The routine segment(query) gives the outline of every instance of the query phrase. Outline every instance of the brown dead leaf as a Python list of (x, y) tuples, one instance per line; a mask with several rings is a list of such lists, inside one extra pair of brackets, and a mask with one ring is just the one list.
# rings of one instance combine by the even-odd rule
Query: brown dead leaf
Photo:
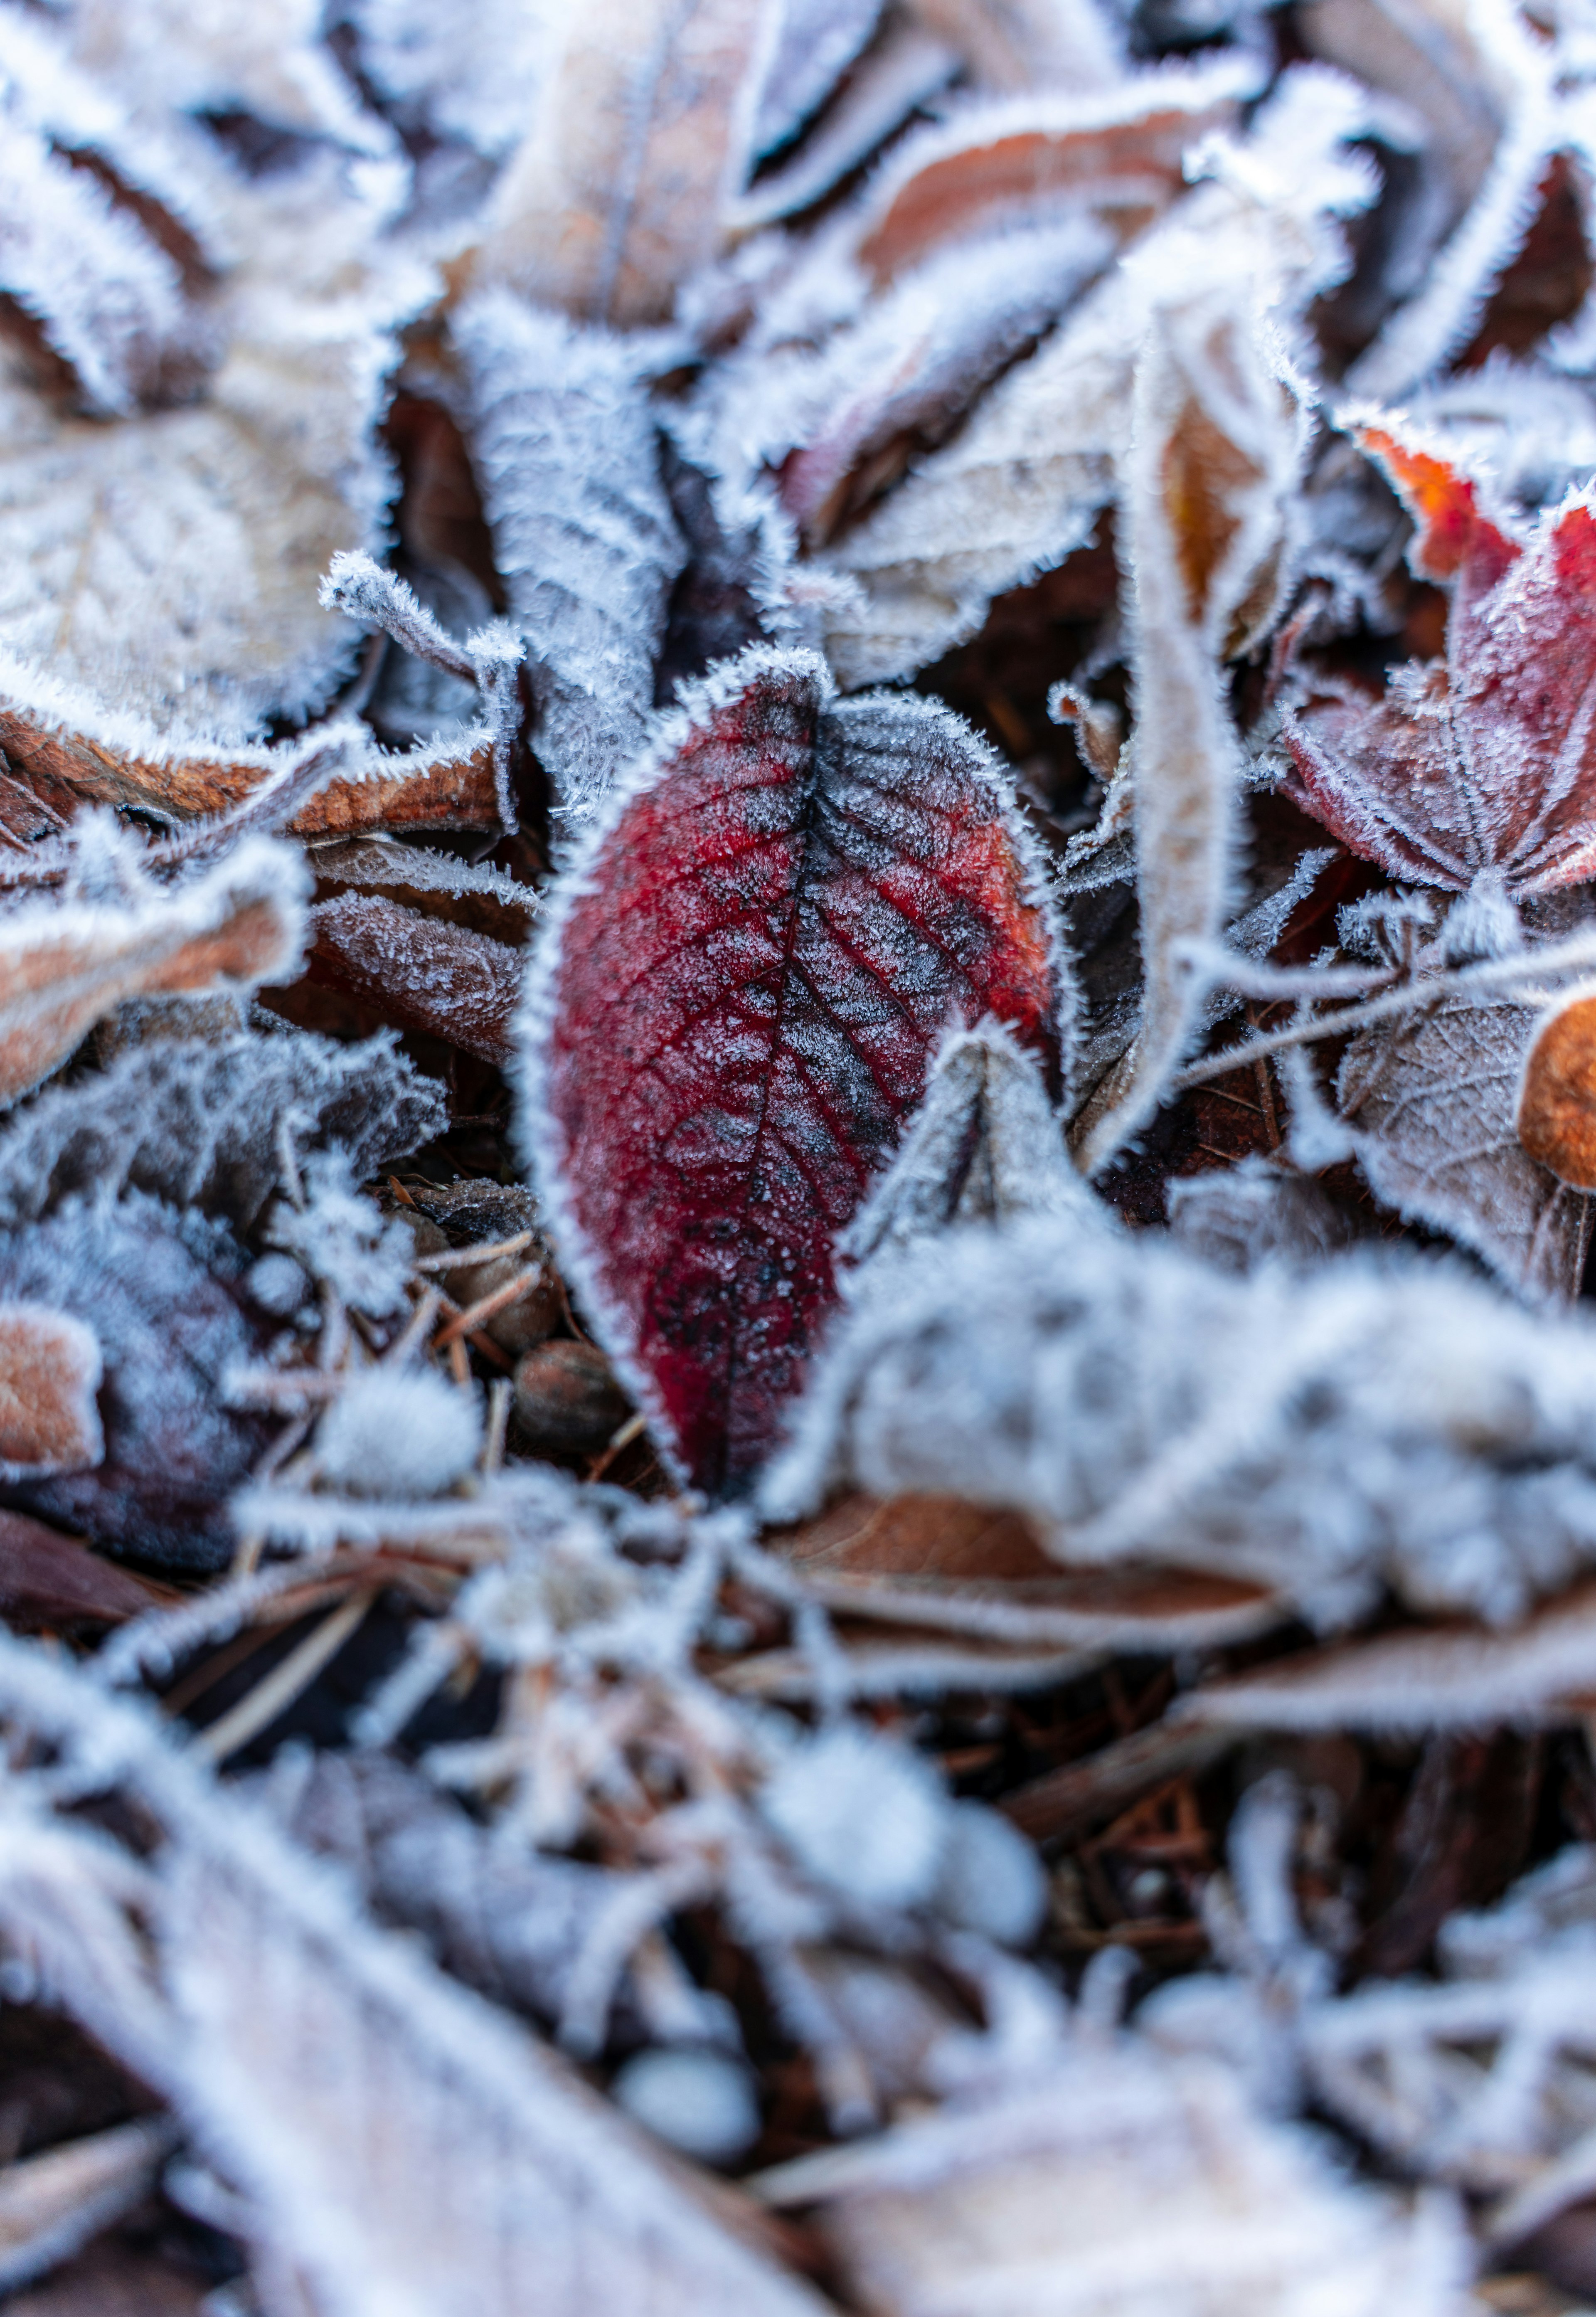
[(716, 253), (727, 213), (746, 173), (754, 106), (774, 33), (774, 10), (762, 0), (592, 0), (559, 17), (558, 52), (543, 82), (529, 133), (498, 187), (483, 238), (460, 273), (475, 285), (503, 284), (581, 320), (632, 328), (669, 320), (678, 283)]
[(522, 960), (518, 952), (487, 936), (420, 913), (374, 892), (349, 892), (315, 906), (309, 914), (313, 938), (307, 971), (312, 981), (353, 995), (397, 1026), (425, 1031), (491, 1061), (504, 1061), (512, 1051), (510, 1025), (520, 994)]
[(1517, 1136), (1525, 1152), (1565, 1184), (1582, 1191), (1596, 1190), (1596, 992), (1574, 991), (1547, 1015), (1536, 1029), (1523, 1064), (1515, 1115)]
[(84, 1321), (34, 1303), (0, 1305), (0, 1471), (12, 1479), (83, 1470), (100, 1463), (105, 1445), (95, 1397), (103, 1373), (100, 1346), (93, 1329)]
[(288, 973), (299, 951), (303, 871), (295, 854), (255, 838), (191, 884), (165, 890), (152, 886), (123, 903), (38, 899), (19, 908), (0, 926), (0, 1101), (12, 1101), (57, 1068), (92, 1026), (129, 997), (201, 990), (220, 984), (249, 989)]
[(1110, 13), (1086, 0), (914, 0), (908, 13), (964, 58), (971, 80), (982, 87), (1029, 91), (1046, 85), (1067, 88), (1073, 93), (1109, 87), (1122, 76), (1124, 67)]
[[(70, 721), (14, 683), (0, 693), (0, 751), (40, 810), (66, 821), (85, 802), (103, 802), (154, 817), (165, 826), (235, 810), (291, 759), (293, 749), (173, 750), (131, 746), (85, 701), (73, 701)], [(475, 729), (457, 742), (391, 756), (371, 746), (316, 794), (290, 823), (290, 833), (302, 837), (354, 836), (385, 829), (489, 829), (497, 824), (491, 738)]]

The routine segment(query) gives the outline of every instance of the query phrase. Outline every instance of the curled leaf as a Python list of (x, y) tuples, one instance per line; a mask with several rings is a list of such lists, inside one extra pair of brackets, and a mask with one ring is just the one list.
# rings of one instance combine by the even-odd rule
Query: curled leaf
[(562, 1259), (675, 1465), (713, 1490), (740, 1490), (772, 1445), (783, 1405), (799, 1385), (816, 1332), (835, 1302), (834, 1249), (918, 1101), (944, 1030), (993, 1014), (1045, 1054), (1053, 1045), (1057, 1000), (1051, 934), (1012, 805), (985, 749), (947, 711), (907, 696), (837, 702), (814, 655), (754, 650), (721, 671), (630, 777), (550, 914), (536, 949), (522, 1019), (529, 1142)]

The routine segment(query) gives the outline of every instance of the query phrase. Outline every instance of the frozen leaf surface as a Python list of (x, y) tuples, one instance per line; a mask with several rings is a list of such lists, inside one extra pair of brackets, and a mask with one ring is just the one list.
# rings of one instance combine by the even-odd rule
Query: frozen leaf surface
[(1410, 507), (1419, 528), (1409, 555), (1420, 576), (1451, 586), (1445, 658), (1406, 663), (1392, 673), (1383, 699), (1303, 679), (1306, 698), (1287, 718), (1290, 794), (1352, 850), (1396, 878), (1461, 892), (1485, 874), (1522, 897), (1585, 881), (1596, 865), (1596, 746), (1592, 737), (1596, 617), (1596, 519), (1585, 496), (1571, 497), (1522, 540), (1483, 511), (1478, 487), (1442, 460), (1382, 426), (1363, 435)]
[[(1195, 188), (1146, 233), (1114, 273), (1087, 294), (1040, 351), (992, 389), (964, 429), (831, 549), (827, 565), (855, 581), (861, 597), (828, 622), (827, 648), (844, 683), (878, 681), (913, 672), (978, 627), (992, 596), (1057, 565), (1090, 538), (1100, 511), (1116, 496), (1131, 438), (1131, 382), (1152, 316), (1185, 308), (1195, 336), (1205, 296), (1223, 298), (1229, 327), (1247, 328), (1247, 316), (1270, 303), (1279, 331), (1345, 264), (1332, 219), (1368, 200), (1369, 183), (1337, 149), (1357, 118), (1351, 91), (1308, 71), (1287, 75), (1239, 148), (1244, 167)], [(1181, 90), (1194, 116), (1236, 98), (1235, 66), (1192, 75)], [(1143, 93), (1147, 113), (1160, 123), (1154, 150), (1170, 147), (1169, 84), (1157, 76)], [(1168, 201), (1155, 169), (1143, 184), (1144, 201)], [(1233, 491), (1239, 478), (1231, 470), (1221, 488)]]
[(351, 992), (399, 1028), (426, 1030), (491, 1061), (505, 1060), (512, 1050), (511, 1024), (520, 994), (521, 958), (518, 951), (481, 933), (419, 913), (379, 894), (349, 893), (316, 905), (309, 913), (311, 979)]
[(596, 0), (596, 5), (559, 15), (555, 45), (524, 140), (499, 184), (473, 271), (478, 282), (501, 283), (584, 321), (629, 327), (669, 320), (678, 283), (718, 251), (723, 218), (749, 166), (754, 112), (776, 30), (773, 0)]
[(1211, 1270), (1149, 1232), (1128, 1238), (1083, 1209), (1066, 1218), (950, 1232), (868, 1266), (794, 1427), (794, 1446), (769, 1475), (762, 1501), (772, 1517), (793, 1517), (834, 1487), (939, 1491), (1024, 1512), (1065, 1565), (1158, 1561), (1262, 1584), (1296, 1600), (1315, 1623), (1344, 1623), (1389, 1584), (1414, 1607), (1510, 1618), (1566, 1582), (1596, 1554), (1596, 1499), (1583, 1407), (1596, 1390), (1596, 1337), (1585, 1325), (1516, 1310), (1476, 1280), (1431, 1265), (1351, 1257), (1306, 1275), (1270, 1265), (1245, 1279)]
[(447, 1115), (441, 1093), (400, 1055), (387, 1034), (351, 1048), (288, 1030), (218, 1040), (159, 1039), (129, 1049), (104, 1070), (48, 1088), (13, 1115), (0, 1141), (0, 1222), (31, 1222), (76, 1193), (111, 1200), (129, 1187), (250, 1227), (276, 1187), (282, 1162), (281, 1132), (289, 1127), (300, 1154), (334, 1142), (348, 1152), (355, 1173), (363, 1177), (386, 1160), (406, 1155), (440, 1131)]
[(1045, 1052), (1053, 1040), (1057, 1000), (1051, 935), (1012, 807), (985, 749), (946, 711), (909, 698), (835, 702), (813, 656), (754, 651), (720, 674), (632, 777), (567, 883), (537, 948), (523, 1018), (529, 1133), (558, 1244), (624, 1373), (684, 1470), (712, 1490), (740, 1490), (772, 1445), (781, 1407), (799, 1385), (815, 1334), (834, 1302), (834, 1250), (921, 1095), (945, 1029), (994, 1014)]
[(527, 642), (536, 706), (533, 742), (568, 811), (585, 816), (642, 744), (672, 586), (684, 557), (662, 478), (660, 445), (634, 359), (621, 341), (602, 331), (584, 330), (497, 291), (469, 300), (454, 319), (469, 383), (477, 471), (514, 622)]
[(1449, 1232), (1482, 1257), (1508, 1286), (1535, 1301), (1568, 1302), (1577, 1295), (1591, 1234), (1591, 1201), (1526, 1150), (1517, 1127), (1518, 1094), (1537, 1015), (1526, 1006), (1475, 1006), (1449, 1000), (1407, 1019), (1360, 1032), (1348, 1049), (1337, 1078), (1338, 1106), (1351, 1128), (1358, 1163), (1377, 1196), (1404, 1215)]
[(789, 2203), (818, 2202), (823, 2225), (855, 2294), (881, 2317), (1025, 2317), (1039, 2308), (1065, 2308), (1084, 2317), (1127, 2317), (1152, 2307), (1197, 2317), (1378, 2317), (1393, 2297), (1430, 2317), (1458, 2317), (1467, 2260), (1457, 2216), (1442, 2206), (1416, 2214), (1336, 2174), (1306, 2136), (1257, 2112), (1232, 2071), (1211, 2063), (1170, 2061), (1135, 2037), (1110, 2044), (1067, 2044), (1051, 2057), (1047, 2083), (1021, 2078), (1012, 2088), (951, 2102), (941, 2116), (900, 2126), (871, 2145), (797, 2162), (767, 2178), (769, 2192)]
[(298, 957), (302, 928), (303, 870), (294, 853), (268, 840), (252, 838), (190, 884), (161, 889), (140, 874), (136, 851), (121, 850), (107, 899), (85, 898), (81, 879), (89, 856), (80, 850), (77, 890), (22, 902), (0, 921), (0, 1100), (16, 1097), (56, 1069), (94, 1024), (129, 997), (231, 986), (244, 990), (287, 973)]

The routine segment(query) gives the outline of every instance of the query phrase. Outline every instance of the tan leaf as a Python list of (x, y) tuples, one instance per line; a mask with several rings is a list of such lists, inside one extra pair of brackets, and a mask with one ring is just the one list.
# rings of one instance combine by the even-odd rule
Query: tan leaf
[[(1352, 1129), (1358, 1163), (1377, 1196), (1404, 1217), (1448, 1231), (1481, 1257), (1507, 1285), (1533, 1300), (1566, 1302), (1577, 1295), (1592, 1231), (1592, 1202), (1543, 1165), (1516, 1125), (1524, 1058), (1538, 1021), (1531, 1007), (1510, 1005), (1474, 1006), (1454, 999), (1425, 1014), (1360, 1032), (1349, 1047), (1337, 1078), (1338, 1105)], [(1555, 1071), (1582, 1029), (1576, 1015), (1543, 1053), (1534, 1100), (1555, 1101)], [(1551, 1115), (1543, 1106), (1536, 1132), (1556, 1132)]]
[(1519, 1625), (1504, 1631), (1458, 1626), (1415, 1629), (1300, 1655), (1190, 1695), (1174, 1711), (1199, 1722), (1296, 1730), (1427, 1731), (1439, 1728), (1484, 1729), (1501, 1722), (1554, 1724), (1583, 1719), (1596, 1703), (1596, 1588), (1586, 1582), (1556, 1597)]
[(0, 2290), (7, 2291), (50, 2268), (141, 2200), (154, 2188), (161, 2165), (171, 2152), (172, 2134), (165, 2122), (147, 2119), (121, 2125), (13, 2161), (0, 2170)]
[(1336, 2172), (1306, 2135), (1255, 2111), (1230, 2071), (1208, 2063), (1167, 2060), (1129, 2037), (1113, 2045), (1065, 2045), (1040, 2085), (955, 2104), (935, 2117), (902, 2125), (871, 2144), (798, 2160), (759, 2183), (773, 2202), (815, 2205), (851, 2294), (878, 2317), (1027, 2317), (1047, 2309), (1078, 2317), (1124, 2317), (1155, 2307), (1191, 2317), (1378, 2317), (1398, 2306), (1410, 2317), (1454, 2317), (1467, 2260), (1458, 2223), (1442, 2208), (1420, 2215)]
[(1596, 1189), (1596, 993), (1578, 990), (1563, 1000), (1535, 1026), (1524, 1060), (1515, 1116), (1516, 1132), (1525, 1152), (1565, 1183), (1585, 1193)]
[(726, 217), (747, 171), (753, 112), (776, 30), (771, 0), (592, 0), (561, 14), (559, 58), (540, 85), (534, 121), (496, 190), (484, 237), (463, 272), (473, 282), (503, 284), (579, 319), (629, 327), (668, 320), (681, 281), (717, 253)]
[(26, 902), (0, 923), (0, 1101), (11, 1101), (57, 1068), (93, 1024), (129, 997), (201, 990), (220, 984), (249, 988), (287, 974), (299, 953), (305, 876), (297, 854), (267, 840), (253, 839), (192, 884), (165, 889), (151, 886), (121, 903), (44, 899)]
[(101, 1349), (94, 1330), (81, 1320), (36, 1303), (0, 1304), (0, 1470), (11, 1479), (82, 1470), (101, 1463), (105, 1443), (95, 1397), (102, 1377)]

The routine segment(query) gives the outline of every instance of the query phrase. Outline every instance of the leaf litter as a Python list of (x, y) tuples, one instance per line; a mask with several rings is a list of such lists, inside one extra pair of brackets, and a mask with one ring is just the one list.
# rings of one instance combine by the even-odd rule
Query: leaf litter
[(1280, 2317), (1560, 2317), (1596, 2297), (1596, 2121), (1588, 2025), (1596, 1831), (1596, 1341), (1585, 1307), (1596, 1155), (1590, 498), (1596, 477), (1589, 30), (1574, 10), (1310, 0), (1275, 9), (986, 0), (498, 0), (465, 19), (393, 0), (268, 12), (67, 0), (0, 28), (0, 2286), (58, 2317), (91, 2302), (229, 2317), (653, 2308)]

